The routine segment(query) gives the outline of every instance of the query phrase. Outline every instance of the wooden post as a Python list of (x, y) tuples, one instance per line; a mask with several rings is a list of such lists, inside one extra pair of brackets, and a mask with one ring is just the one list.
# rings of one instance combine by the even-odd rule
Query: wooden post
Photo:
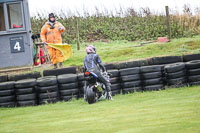
[(171, 32), (170, 25), (170, 21), (169, 10), (168, 6), (165, 6), (166, 12), (166, 18), (167, 22), (168, 34), (168, 38), (170, 42), (171, 36)]
[(76, 18), (77, 26), (76, 30), (77, 28), (77, 34), (76, 32), (77, 36), (76, 34), (77, 40), (77, 50), (80, 50), (80, 42), (79, 38), (80, 40), (79, 35), (79, 27), (78, 18)]

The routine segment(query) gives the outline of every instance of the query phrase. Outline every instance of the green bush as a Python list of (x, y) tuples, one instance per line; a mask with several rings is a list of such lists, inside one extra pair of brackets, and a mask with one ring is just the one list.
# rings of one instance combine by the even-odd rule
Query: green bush
[[(168, 34), (166, 23), (166, 16), (161, 13), (159, 14), (154, 14), (148, 9), (143, 9), (139, 12), (135, 12), (134, 9), (127, 9), (126, 11), (116, 12), (120, 15), (115, 15), (103, 13), (99, 13), (99, 10), (93, 15), (89, 15), (89, 13), (85, 12), (85, 16), (68, 16), (64, 13), (57, 14), (58, 21), (62, 23), (66, 28), (66, 30), (63, 35), (63, 42), (71, 43), (75, 43), (77, 39), (77, 30), (79, 30), (80, 41), (83, 42), (104, 41), (111, 40), (126, 40), (130, 41), (143, 40), (154, 40), (162, 36), (167, 36)], [(195, 16), (188, 14), (181, 15), (175, 14), (171, 15), (170, 14), (171, 32), (171, 38), (190, 37), (196, 35), (200, 33), (199, 28), (200, 30), (200, 19), (197, 15)], [(44, 16), (43, 18), (42, 13), (38, 13), (37, 15), (31, 18), (32, 30), (33, 34), (39, 33), (43, 24), (48, 20)]]

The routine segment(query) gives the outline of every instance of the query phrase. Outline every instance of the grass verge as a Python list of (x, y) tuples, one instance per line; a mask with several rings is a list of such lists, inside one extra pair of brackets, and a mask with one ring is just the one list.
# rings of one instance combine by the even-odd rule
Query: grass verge
[(136, 93), (125, 95), (118, 95), (114, 97), (115, 101), (103, 101), (90, 105), (84, 102), (83, 99), (78, 100), (74, 100), (70, 102), (62, 102), (55, 104), (51, 104), (40, 106), (32, 107), (10, 108), (0, 108), (0, 133), (71, 133), (75, 133), (79, 132), (84, 133), (100, 133), (104, 132), (130, 133), (134, 132), (139, 133), (171, 132), (176, 133), (198, 133), (200, 130), (200, 89), (199, 85), (194, 87), (188, 87), (159, 91), (140, 93)]

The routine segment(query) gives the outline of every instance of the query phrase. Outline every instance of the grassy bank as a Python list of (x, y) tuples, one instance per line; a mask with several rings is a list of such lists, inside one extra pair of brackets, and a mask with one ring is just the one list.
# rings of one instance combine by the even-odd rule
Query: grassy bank
[[(106, 63), (110, 63), (110, 62), (114, 63), (126, 61), (144, 59), (152, 57), (176, 55), (180, 56), (184, 54), (187, 54), (200, 53), (200, 36), (196, 36), (192, 38), (187, 38), (173, 39), (171, 42), (167, 43), (157, 43), (157, 42), (146, 45), (140, 47), (136, 47), (134, 46), (139, 45), (143, 42), (139, 41), (135, 42), (121, 41), (100, 42), (96, 42), (92, 43), (97, 47), (97, 52), (100, 56), (103, 62)], [(81, 50), (77, 50), (76, 44), (72, 44), (73, 52), (73, 56), (68, 60), (64, 62), (64, 66), (82, 66), (83, 64), (83, 59), (86, 54), (85, 51), (85, 47), (88, 43), (85, 43), (81, 44)]]
[(124, 95), (119, 95), (114, 97), (115, 101), (104, 101), (91, 105), (86, 103), (81, 99), (77, 101), (65, 102), (34, 107), (18, 108), (14, 108), (8, 109), (4, 108), (0, 108), (0, 133), (67, 133), (75, 133), (79, 132), (84, 133), (97, 133), (106, 132), (130, 133), (134, 132), (141, 133), (170, 132), (177, 133), (196, 133), (200, 131), (200, 101), (200, 87), (183, 87), (185, 88), (173, 89), (168, 89), (163, 91), (139, 93)]

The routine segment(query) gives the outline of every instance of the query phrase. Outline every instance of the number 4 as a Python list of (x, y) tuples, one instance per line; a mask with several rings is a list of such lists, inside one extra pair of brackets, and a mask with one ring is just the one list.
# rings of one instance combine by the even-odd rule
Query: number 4
[(19, 52), (21, 48), (20, 46), (20, 43), (18, 42), (17, 41), (14, 47), (15, 50), (16, 48)]

